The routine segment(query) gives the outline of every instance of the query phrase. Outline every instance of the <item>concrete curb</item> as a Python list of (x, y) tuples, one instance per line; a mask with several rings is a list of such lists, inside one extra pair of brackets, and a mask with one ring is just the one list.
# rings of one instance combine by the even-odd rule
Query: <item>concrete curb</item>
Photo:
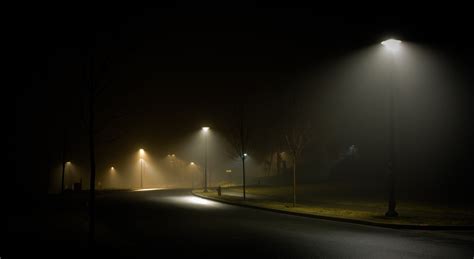
[(196, 193), (194, 191), (190, 191), (194, 196), (219, 202), (232, 205), (250, 208), (257, 209), (279, 213), (297, 216), (319, 219), (350, 223), (357, 224), (380, 227), (396, 229), (424, 230), (474, 230), (474, 226), (470, 225), (466, 226), (451, 226), (429, 225), (400, 224), (395, 224), (375, 222), (354, 219), (342, 218), (319, 215), (309, 214), (298, 212), (294, 212), (275, 209), (262, 207), (254, 205), (245, 204), (237, 203), (225, 200), (207, 196)]

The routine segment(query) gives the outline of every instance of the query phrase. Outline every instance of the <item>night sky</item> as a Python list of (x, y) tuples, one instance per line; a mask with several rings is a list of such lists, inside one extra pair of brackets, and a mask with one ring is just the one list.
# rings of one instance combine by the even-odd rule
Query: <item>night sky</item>
[[(48, 170), (59, 160), (64, 126), (69, 125), (69, 134), (77, 137), (76, 142), (85, 142), (86, 136), (81, 121), (87, 90), (86, 74), (89, 55), (94, 55), (98, 72), (107, 86), (97, 99), (97, 126), (104, 129), (102, 140), (120, 138), (109, 147), (128, 149), (143, 143), (158, 147), (163, 154), (171, 151), (174, 144), (206, 124), (218, 129), (225, 129), (236, 107), (243, 102), (254, 117), (254, 127), (263, 131), (274, 126), (272, 116), (266, 116), (264, 111), (274, 111), (285, 107), (285, 97), (289, 95), (304, 96), (307, 89), (298, 85), (301, 77), (328, 64), (392, 36), (418, 44), (437, 51), (452, 61), (472, 84), (473, 41), (470, 37), (470, 18), (461, 14), (447, 19), (435, 14), (391, 16), (358, 15), (342, 16), (318, 16), (315, 9), (265, 9), (253, 7), (243, 9), (185, 8), (147, 9), (125, 7), (87, 8), (69, 6), (60, 9), (49, 7), (23, 12), (18, 31), (21, 35), (18, 45), (23, 50), (19, 56), (22, 60), (21, 68), (26, 78), (31, 76), (31, 83), (16, 88), (16, 122), (15, 137), (9, 139), (15, 145), (16, 186), (25, 190), (42, 191), (46, 189)], [(461, 146), (465, 167), (472, 158), (466, 146), (473, 142), (471, 134)], [(465, 88), (467, 109), (464, 119), (472, 115), (472, 88)], [(471, 121), (465, 121), (463, 134), (469, 135)]]

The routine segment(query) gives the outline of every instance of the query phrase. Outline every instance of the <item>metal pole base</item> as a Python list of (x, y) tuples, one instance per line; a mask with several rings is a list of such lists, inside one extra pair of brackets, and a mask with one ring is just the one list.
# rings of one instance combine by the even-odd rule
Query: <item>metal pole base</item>
[(386, 217), (398, 217), (399, 214), (394, 210), (388, 210), (385, 214)]

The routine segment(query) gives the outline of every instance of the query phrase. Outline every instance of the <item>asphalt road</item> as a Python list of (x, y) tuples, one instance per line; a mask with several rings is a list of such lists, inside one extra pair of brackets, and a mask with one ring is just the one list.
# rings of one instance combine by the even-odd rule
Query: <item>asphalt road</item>
[(97, 201), (97, 242), (98, 252), (107, 255), (162, 257), (168, 258), (187, 255), (203, 257), (255, 257), (255, 256), (304, 258), (308, 257), (333, 258), (474, 258), (474, 232), (450, 231), (421, 231), (389, 229), (300, 217), (223, 204), (192, 196), (189, 190), (158, 190), (141, 192), (120, 192), (101, 195)]

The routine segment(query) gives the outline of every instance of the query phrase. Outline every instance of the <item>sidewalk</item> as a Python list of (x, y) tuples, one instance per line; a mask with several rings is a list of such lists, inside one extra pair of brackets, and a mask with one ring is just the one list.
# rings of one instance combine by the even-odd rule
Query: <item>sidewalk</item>
[(220, 197), (214, 189), (206, 193), (199, 190), (193, 191), (193, 194), (200, 197), (230, 204), (301, 216), (369, 225), (384, 227), (404, 229), (441, 230), (474, 230), (474, 212), (471, 210), (462, 211), (444, 208), (428, 207), (424, 205), (407, 203), (399, 205), (397, 210), (401, 215), (396, 218), (388, 218), (384, 216), (386, 205), (384, 202), (375, 202), (330, 200), (325, 201), (297, 203), (296, 207), (286, 198), (270, 195), (265, 195), (261, 194), (261, 190), (251, 189), (246, 194), (246, 201), (243, 200), (241, 188), (222, 189), (222, 194)]

